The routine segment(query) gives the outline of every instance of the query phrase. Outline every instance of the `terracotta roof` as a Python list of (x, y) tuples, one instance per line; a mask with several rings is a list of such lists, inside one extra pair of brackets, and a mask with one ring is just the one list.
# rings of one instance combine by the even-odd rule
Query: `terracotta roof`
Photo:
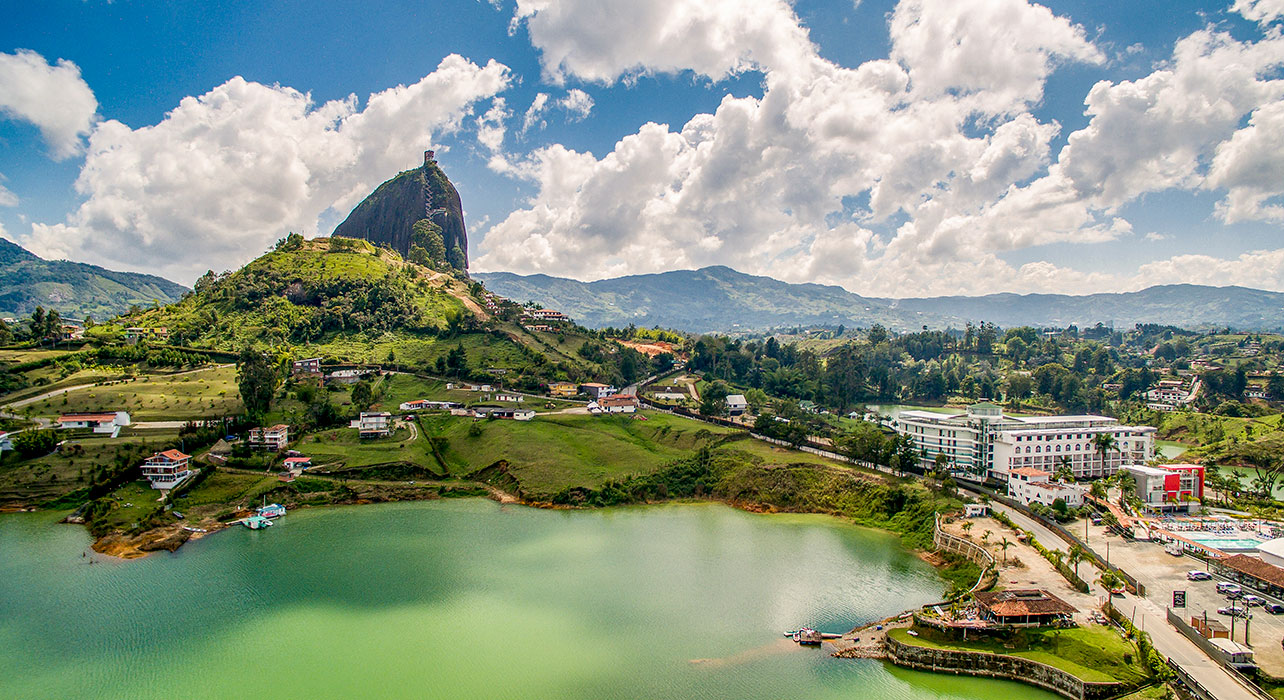
[(1032, 476), (1050, 475), (1050, 472), (1036, 468), (1026, 467), (1011, 470), (1010, 473), (1019, 475)]
[(590, 382), (591, 383), (586, 383), (579, 385), (582, 387), (593, 387), (604, 388), (608, 386), (602, 383)]
[(1220, 561), (1223, 565), (1236, 571), (1284, 588), (1284, 569), (1267, 563), (1261, 560), (1242, 554), (1237, 554)]
[(164, 457), (171, 461), (180, 461), (190, 459), (190, 456), (174, 449), (156, 453), (152, 457), (153, 460), (159, 457)]
[(59, 417), (59, 421), (64, 422), (92, 420), (115, 420), (117, 414), (113, 412), (111, 413), (95, 413), (65, 414)]
[(1014, 589), (1002, 591), (980, 592), (975, 594), (976, 601), (997, 617), (1017, 617), (1031, 615), (1073, 614), (1076, 609), (1056, 596), (1042, 589)]
[(639, 401), (635, 396), (628, 395), (624, 396), (611, 396), (598, 400), (599, 405), (604, 406), (609, 406), (638, 405)]

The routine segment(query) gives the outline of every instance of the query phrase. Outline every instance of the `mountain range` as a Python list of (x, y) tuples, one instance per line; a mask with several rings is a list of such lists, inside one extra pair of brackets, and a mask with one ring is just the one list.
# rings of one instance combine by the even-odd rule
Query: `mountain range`
[(1185, 284), (1157, 286), (1134, 292), (1081, 295), (1001, 293), (975, 297), (959, 296), (896, 299), (860, 296), (837, 286), (787, 283), (769, 277), (749, 275), (721, 265), (699, 269), (630, 276), (587, 282), (538, 274), (526, 276), (503, 272), (473, 274), (493, 292), (516, 301), (531, 301), (562, 311), (588, 327), (658, 326), (693, 332), (728, 332), (762, 330), (784, 326), (839, 325), (866, 327), (878, 322), (894, 330), (961, 327), (969, 321), (987, 321), (1006, 327), (1025, 325), (1057, 327), (1104, 324), (1127, 328), (1139, 322), (1185, 326), (1229, 326), (1241, 329), (1270, 330), (1284, 328), (1284, 293), (1232, 286), (1218, 287)]
[(96, 265), (66, 261), (46, 260), (7, 240), (0, 238), (0, 314), (14, 317), (27, 316), (39, 306), (58, 311), (61, 316), (80, 319), (90, 315), (100, 320), (125, 312), (133, 305), (149, 306), (155, 302), (163, 305), (179, 300), (188, 288), (157, 276), (136, 273), (112, 271)]

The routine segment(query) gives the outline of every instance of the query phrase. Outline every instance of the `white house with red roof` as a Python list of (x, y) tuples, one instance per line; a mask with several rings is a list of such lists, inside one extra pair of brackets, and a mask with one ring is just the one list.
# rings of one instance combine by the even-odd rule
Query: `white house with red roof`
[(172, 488), (191, 475), (190, 464), (191, 456), (174, 449), (158, 452), (147, 458), (141, 466), (143, 476), (149, 480), (152, 488), (167, 490)]
[(89, 429), (96, 433), (116, 435), (120, 427), (130, 426), (131, 422), (130, 413), (123, 411), (114, 412), (88, 413), (71, 413), (61, 415), (57, 421), (57, 428), (62, 429)]

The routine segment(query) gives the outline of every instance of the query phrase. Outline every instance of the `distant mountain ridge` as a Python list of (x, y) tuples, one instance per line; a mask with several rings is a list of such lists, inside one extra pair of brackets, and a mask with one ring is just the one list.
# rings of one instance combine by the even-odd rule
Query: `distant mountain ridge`
[(769, 277), (748, 275), (722, 265), (699, 269), (630, 276), (589, 282), (539, 275), (525, 276), (502, 272), (472, 274), (496, 294), (520, 301), (532, 301), (563, 311), (588, 327), (659, 326), (695, 332), (754, 330), (790, 325), (844, 325), (866, 327), (876, 322), (897, 330), (961, 327), (967, 322), (989, 321), (1005, 327), (1024, 325), (1064, 327), (1073, 324), (1083, 327), (1100, 323), (1128, 328), (1139, 322), (1186, 326), (1230, 326), (1241, 329), (1270, 330), (1284, 328), (1284, 293), (1237, 287), (1216, 287), (1184, 284), (1156, 286), (1135, 292), (1083, 295), (1001, 293), (975, 297), (957, 296), (895, 299), (860, 296), (837, 286), (786, 283)]
[(29, 315), (38, 306), (58, 311), (63, 317), (80, 318), (90, 315), (100, 320), (125, 312), (133, 305), (149, 306), (153, 303), (168, 304), (181, 298), (188, 288), (160, 277), (138, 273), (113, 271), (95, 265), (66, 261), (45, 260), (8, 240), (0, 238), (0, 314), (17, 317)]

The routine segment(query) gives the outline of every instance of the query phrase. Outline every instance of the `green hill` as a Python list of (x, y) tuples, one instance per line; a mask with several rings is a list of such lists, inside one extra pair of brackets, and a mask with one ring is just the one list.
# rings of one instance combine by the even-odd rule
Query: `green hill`
[[(220, 275), (208, 274), (198, 281), (192, 294), (169, 306), (140, 310), (91, 329), (90, 334), (107, 341), (124, 339), (130, 328), (143, 328), (149, 338), (180, 346), (236, 352), (248, 345), (297, 357), (320, 356), (328, 362), (382, 364), (422, 371), (431, 370), (453, 350), (464, 349), (469, 376), (481, 380), (490, 378), (486, 369), (507, 369), (507, 385), (536, 388), (546, 380), (616, 380), (624, 351), (569, 326), (556, 333), (529, 332), (507, 311), (508, 320), (488, 314), (475, 297), (483, 292), (479, 284), (405, 260), (394, 251), (357, 239), (325, 237), (306, 241), (294, 235), (277, 248), (236, 271)], [(634, 379), (627, 370), (622, 379)], [(599, 350), (585, 351), (586, 344)]]
[(84, 263), (45, 260), (7, 240), (0, 238), (0, 315), (17, 317), (29, 315), (38, 306), (58, 311), (63, 317), (80, 318), (91, 316), (100, 320), (125, 312), (133, 305), (149, 306), (154, 303), (167, 304), (177, 300), (187, 291), (185, 287), (156, 276), (126, 272), (119, 272)]
[(236, 271), (220, 275), (208, 274), (197, 281), (193, 293), (175, 304), (128, 315), (98, 333), (123, 332), (126, 326), (167, 330), (171, 340), (178, 344), (232, 350), (247, 345), (315, 345), (340, 336), (396, 332), (431, 335), (447, 327), (451, 318), (466, 315), (467, 284), (447, 275), (405, 262), (396, 253), (361, 240), (324, 238), (307, 241), (294, 238)]

